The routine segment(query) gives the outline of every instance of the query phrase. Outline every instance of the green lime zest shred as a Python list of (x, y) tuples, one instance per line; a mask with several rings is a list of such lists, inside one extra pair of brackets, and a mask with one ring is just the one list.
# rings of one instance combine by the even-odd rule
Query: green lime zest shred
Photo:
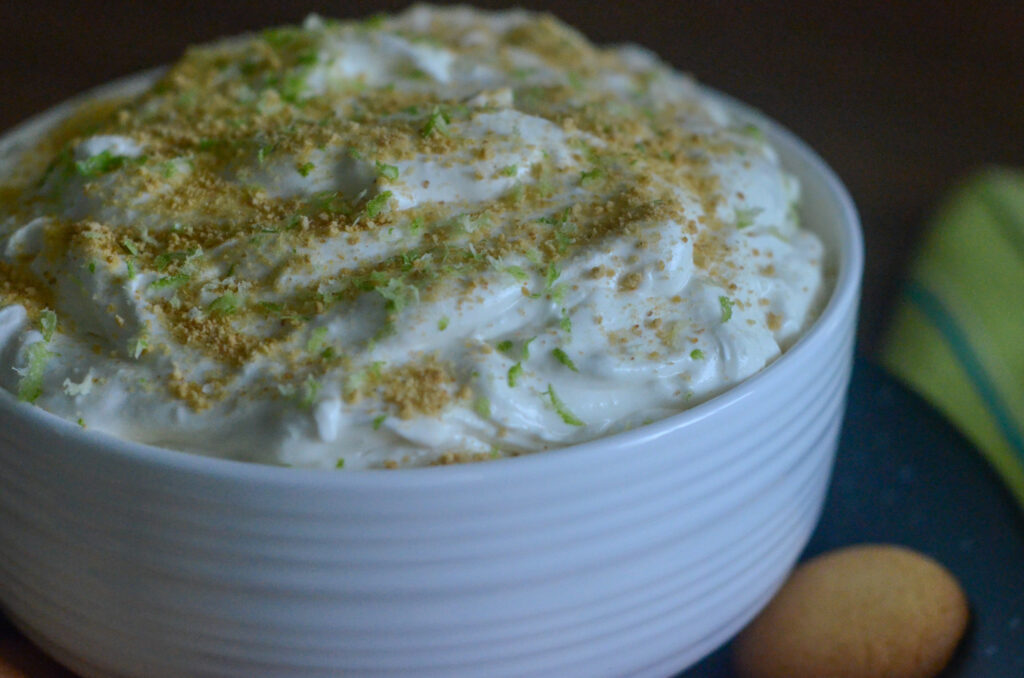
[(230, 292), (222, 295), (215, 299), (209, 304), (208, 309), (211, 315), (227, 316), (234, 313), (238, 310), (239, 302), (238, 296)]
[(158, 290), (168, 288), (177, 288), (187, 283), (191, 277), (189, 274), (181, 272), (173, 275), (161, 277), (150, 284), (149, 289)]
[(394, 165), (387, 164), (377, 161), (376, 166), (379, 176), (391, 181), (398, 179), (399, 175), (399, 168)]
[(570, 317), (567, 312), (563, 307), (561, 317), (559, 322), (560, 328), (564, 331), (568, 333), (572, 333), (572, 322)]
[(405, 283), (401, 279), (396, 277), (389, 280), (387, 284), (375, 288), (375, 291), (381, 295), (385, 300), (386, 310), (390, 312), (397, 313), (403, 310), (406, 306), (419, 301), (419, 289), (414, 285)]
[(479, 416), (486, 419), (491, 417), (491, 404), (489, 399), (483, 396), (479, 396), (474, 402), (474, 410)]
[(310, 408), (315, 404), (322, 387), (321, 383), (315, 379), (312, 375), (309, 375), (303, 383), (301, 391), (301, 395), (300, 402), (303, 407)]
[(42, 393), (42, 383), (46, 365), (53, 354), (46, 348), (46, 342), (35, 342), (27, 350), (27, 366), (17, 372), (22, 376), (18, 383), (17, 396), (19, 400), (34, 403)]
[(528, 360), (530, 356), (529, 350), (529, 346), (537, 337), (532, 337), (525, 341), (522, 348), (522, 360)]
[(552, 354), (557, 361), (574, 372), (578, 372), (579, 371), (570, 357), (563, 349), (557, 347), (552, 350)]
[(549, 383), (546, 392), (553, 407), (565, 423), (572, 426), (583, 426), (584, 422), (578, 418), (558, 396), (551, 383)]
[(424, 139), (434, 133), (447, 136), (449, 132), (449, 126), (451, 119), (447, 113), (436, 107), (419, 132)]
[(523, 371), (521, 363), (517, 362), (509, 368), (507, 375), (508, 386), (513, 388), (516, 386), (517, 382)]
[(165, 179), (173, 178), (178, 173), (177, 163), (173, 160), (168, 160), (160, 163), (160, 172)]
[(40, 314), (39, 322), (42, 335), (45, 342), (49, 342), (52, 338), (56, 330), (58, 321), (56, 313), (49, 309), (45, 309)]
[(735, 211), (736, 217), (736, 229), (741, 230), (749, 227), (754, 224), (757, 216), (763, 212), (763, 208), (742, 208)]
[(699, 349), (695, 349), (690, 352), (691, 359), (697, 360), (701, 360), (705, 358), (705, 355), (703, 351)]
[(387, 417), (388, 416), (383, 414), (375, 417), (372, 422), (372, 427), (375, 432), (380, 429)]
[(740, 128), (739, 132), (743, 135), (760, 141), (764, 141), (764, 131), (755, 124), (747, 124)]
[(173, 261), (186, 261), (189, 257), (194, 255), (194, 252), (176, 251), (174, 252), (161, 253), (154, 258), (154, 265), (157, 271), (164, 271)]
[(392, 198), (393, 194), (391, 191), (383, 191), (375, 196), (367, 202), (364, 209), (366, 216), (372, 219), (376, 217), (386, 209), (388, 201)]
[(302, 104), (301, 99), (306, 92), (306, 81), (304, 73), (294, 73), (284, 78), (279, 84), (277, 88), (282, 99), (287, 102), (293, 104)]
[(132, 343), (130, 347), (130, 353), (134, 359), (138, 359), (149, 347), (148, 341), (146, 337), (140, 334)]
[(725, 323), (731, 319), (733, 310), (733, 306), (734, 302), (728, 297), (723, 295), (719, 296), (719, 300), (721, 311), (721, 322)]
[(601, 180), (604, 176), (604, 171), (600, 168), (595, 168), (581, 173), (580, 182), (580, 186), (586, 186)]
[(552, 262), (549, 263), (545, 273), (545, 286), (544, 291), (549, 293), (552, 289), (561, 272), (555, 264)]
[(306, 345), (307, 352), (314, 354), (321, 353), (326, 347), (326, 339), (328, 331), (328, 327), (318, 327), (312, 331)]
[(260, 310), (268, 314), (280, 313), (283, 309), (282, 305), (278, 303), (266, 301), (260, 301), (257, 306)]
[(76, 162), (75, 166), (79, 174), (88, 178), (96, 177), (110, 172), (120, 168), (128, 158), (126, 156), (114, 155), (109, 150), (105, 150), (100, 153), (92, 156), (85, 160)]
[(363, 27), (367, 29), (374, 30), (382, 28), (388, 20), (387, 14), (381, 13), (376, 13), (364, 19), (362, 22)]
[(503, 267), (502, 271), (510, 275), (514, 278), (520, 281), (525, 281), (529, 279), (529, 274), (519, 266), (512, 265)]

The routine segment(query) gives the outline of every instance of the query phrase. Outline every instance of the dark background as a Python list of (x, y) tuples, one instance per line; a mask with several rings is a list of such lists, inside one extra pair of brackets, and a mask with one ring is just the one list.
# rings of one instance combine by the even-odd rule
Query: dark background
[[(1024, 166), (1024, 2), (737, 2), (636, 0), (632, 2), (521, 2), (526, 6), (550, 10), (599, 42), (637, 41), (712, 86), (756, 106), (797, 133), (817, 149), (847, 183), (863, 216), (868, 252), (860, 339), (862, 351), (876, 349), (886, 314), (918, 235), (943, 194), (969, 171), (994, 162)], [(113, 78), (172, 61), (186, 44), (274, 24), (300, 21), (309, 11), (344, 18), (400, 9), (402, 2), (315, 2), (299, 0), (252, 0), (244, 2), (149, 0), (0, 0), (0, 131), (82, 90)], [(481, 6), (498, 7), (514, 3), (479, 1)]]

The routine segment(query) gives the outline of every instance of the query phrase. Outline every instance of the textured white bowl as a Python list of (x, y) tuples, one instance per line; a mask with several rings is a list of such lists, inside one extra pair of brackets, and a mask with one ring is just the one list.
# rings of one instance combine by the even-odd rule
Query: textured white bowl
[[(728, 106), (760, 125), (804, 187), (803, 222), (823, 237), (836, 273), (830, 302), (809, 332), (774, 364), (739, 386), (693, 409), (625, 434), (538, 455), (479, 464), (410, 470), (333, 473), (249, 465), (157, 449), (82, 430), (0, 392), (0, 605), (19, 627), (68, 667), (89, 677), (284, 676), (666, 676), (683, 669), (726, 641), (761, 608), (791, 568), (818, 519), (833, 460), (850, 372), (863, 252), (857, 212), (840, 182), (815, 154), (785, 130), (728, 99)], [(67, 111), (64, 106), (8, 134), (1, 146), (10, 151)], [(140, 88), (152, 74), (116, 83), (100, 95)]]

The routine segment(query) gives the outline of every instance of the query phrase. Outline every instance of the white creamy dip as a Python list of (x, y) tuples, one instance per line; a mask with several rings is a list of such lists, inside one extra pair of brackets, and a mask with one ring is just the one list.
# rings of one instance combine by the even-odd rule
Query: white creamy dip
[(0, 386), (20, 398), (92, 430), (179, 450), (280, 465), (351, 469), (431, 464), (522, 454), (594, 439), (681, 411), (729, 388), (774, 360), (812, 321), (824, 296), (822, 244), (796, 222), (797, 185), (756, 130), (734, 120), (687, 79), (638, 47), (598, 48), (548, 15), (417, 7), (395, 17), (340, 23), (320, 19), (192, 49), (144, 94), (78, 115), (30, 151), (46, 170), (8, 182), (0, 194)]

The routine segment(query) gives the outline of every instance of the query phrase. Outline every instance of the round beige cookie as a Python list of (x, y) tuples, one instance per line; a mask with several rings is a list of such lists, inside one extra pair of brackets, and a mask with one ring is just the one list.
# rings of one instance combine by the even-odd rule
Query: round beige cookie
[(933, 559), (903, 547), (888, 545), (861, 545), (839, 549), (817, 557), (798, 567), (763, 612), (741, 633), (734, 644), (734, 662), (738, 674), (744, 678), (930, 678), (946, 666), (966, 628), (969, 614), (966, 597), (955, 578)]

